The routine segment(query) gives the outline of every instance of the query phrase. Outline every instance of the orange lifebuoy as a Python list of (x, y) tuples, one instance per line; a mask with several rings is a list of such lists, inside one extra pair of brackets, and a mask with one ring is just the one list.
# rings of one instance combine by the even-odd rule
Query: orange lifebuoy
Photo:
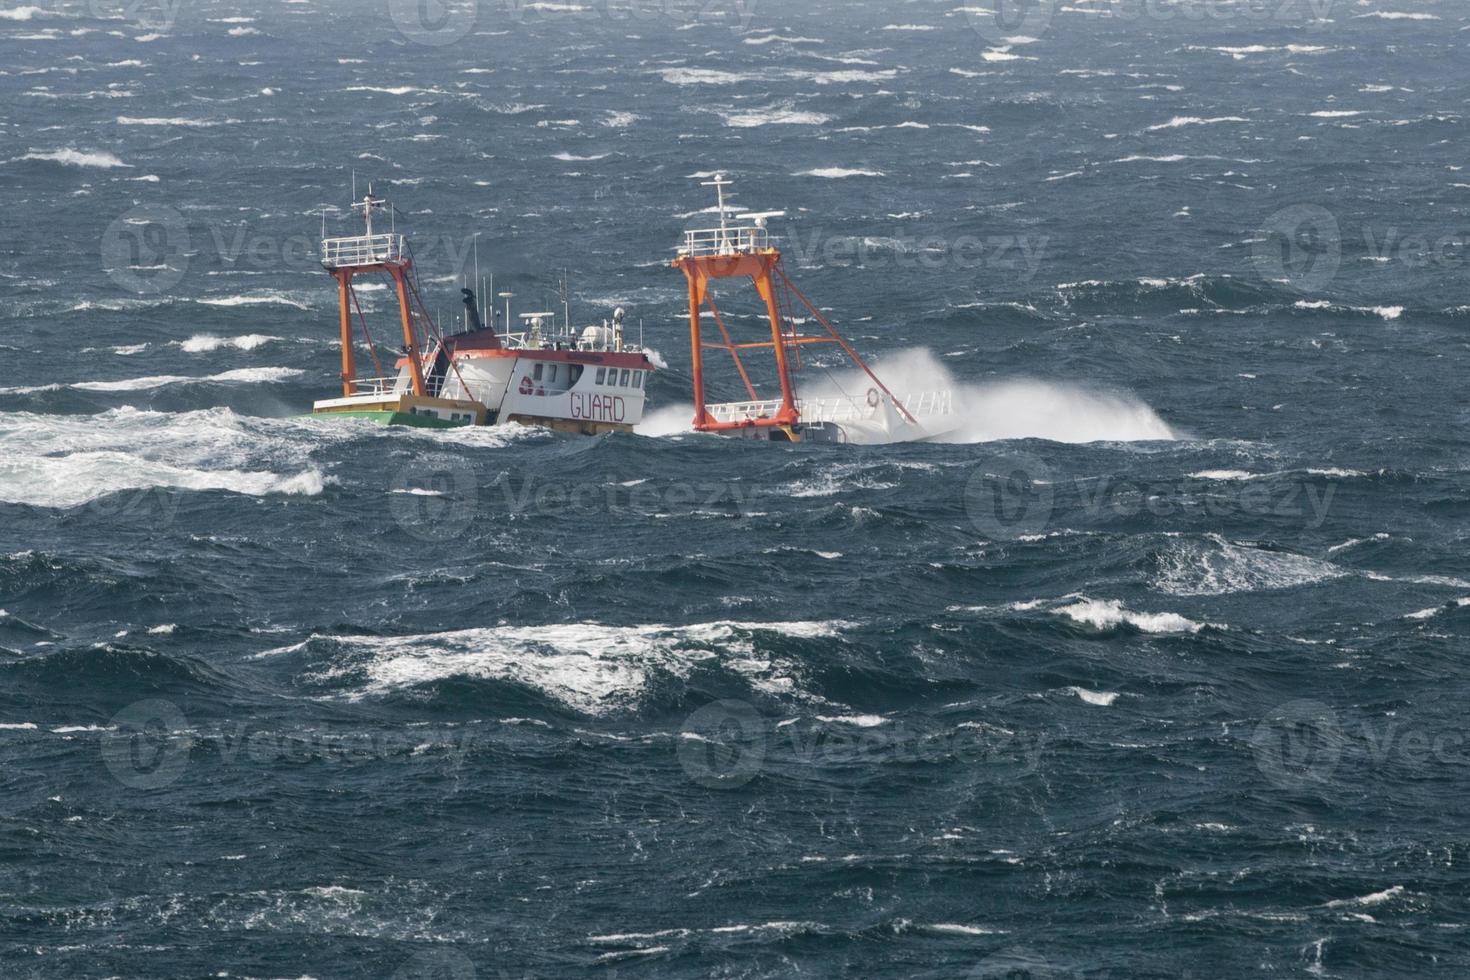
[(880, 404), (881, 396), (876, 388), (869, 388), (867, 394), (867, 402), (870, 407), (876, 408)]
[(519, 387), (520, 394), (529, 395), (533, 392), (533, 382), (528, 374), (522, 377)]

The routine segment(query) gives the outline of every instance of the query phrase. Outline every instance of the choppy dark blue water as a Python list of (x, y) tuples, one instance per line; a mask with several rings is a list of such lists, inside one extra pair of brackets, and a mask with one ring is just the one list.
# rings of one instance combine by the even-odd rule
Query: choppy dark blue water
[[(1470, 968), (1467, 530), (1466, 327), (1470, 325), (1467, 11), (1449, 0), (1209, 4), (1085, 3), (987, 13), (982, 3), (483, 4), (472, 20), (400, 3), (37, 3), (0, 10), (0, 976), (11, 977), (1462, 977)], [(649, 390), (659, 418), (641, 435), (577, 438), (524, 429), (429, 432), (300, 418), (337, 384), (335, 294), (312, 257), (322, 207), (346, 204), (354, 169), (401, 208), (431, 305), (451, 314), (474, 263), (524, 311), (552, 303), (564, 268), (579, 323), (623, 305), (667, 364)], [(729, 170), (743, 206), (782, 210), (787, 268), (844, 332), (911, 386), (951, 385), (966, 423), (949, 443), (778, 446), (690, 436), (684, 280), (665, 263), (710, 196), (697, 179)], [(829, 348), (808, 358), (803, 379), (839, 367)], [(369, 313), (391, 312), (387, 291), (367, 292)]]

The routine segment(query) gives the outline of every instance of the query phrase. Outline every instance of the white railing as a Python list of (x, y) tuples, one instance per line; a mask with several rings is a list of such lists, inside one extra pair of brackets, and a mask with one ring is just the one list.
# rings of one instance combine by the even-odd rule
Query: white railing
[(405, 236), (391, 234), (323, 239), (321, 243), (321, 264), (329, 269), (347, 266), (368, 265), (401, 260), (407, 256)]
[[(795, 403), (802, 422), (856, 423), (877, 418), (878, 408), (867, 404), (863, 398), (836, 397), (798, 398)], [(774, 417), (781, 407), (781, 400), (737, 402), (707, 405), (706, 409), (719, 423), (726, 423)], [(951, 390), (937, 390), (908, 395), (897, 402), (916, 419), (953, 413), (953, 399)]]
[(953, 397), (951, 389), (929, 391), (907, 396), (901, 403), (906, 410), (916, 418), (937, 415), (948, 415), (953, 413)]
[(744, 254), (764, 251), (770, 249), (770, 239), (767, 229), (755, 227), (732, 227), (724, 229), (717, 228), (686, 231), (684, 244), (678, 250), (680, 255), (693, 257)]
[(397, 376), (390, 377), (360, 378), (354, 380), (354, 397), (385, 397), (395, 394), (398, 380)]
[(782, 402), (778, 400), (711, 404), (706, 405), (706, 409), (718, 422), (723, 423), (773, 417), (780, 409)]

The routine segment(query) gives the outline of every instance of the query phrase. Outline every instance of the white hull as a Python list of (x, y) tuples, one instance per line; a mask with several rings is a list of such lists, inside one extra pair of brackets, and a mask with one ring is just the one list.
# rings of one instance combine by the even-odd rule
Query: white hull
[[(588, 432), (629, 431), (642, 420), (645, 406), (645, 381), (652, 368), (612, 367), (597, 363), (597, 354), (576, 361), (538, 351), (465, 352), (456, 355), (453, 366), (431, 384), (431, 392), (444, 399), (475, 401), (487, 407), (489, 424), (520, 422)], [(395, 387), (400, 391), (411, 391), (411, 367), (403, 365)]]

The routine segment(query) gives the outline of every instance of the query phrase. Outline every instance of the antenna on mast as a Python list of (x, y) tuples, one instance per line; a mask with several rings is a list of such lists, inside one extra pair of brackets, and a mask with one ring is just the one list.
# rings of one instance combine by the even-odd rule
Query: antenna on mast
[(728, 230), (727, 211), (725, 203), (725, 188), (732, 185), (733, 181), (728, 180), (723, 172), (716, 172), (713, 180), (702, 182), (700, 186), (712, 186), (716, 188), (718, 209), (720, 222), (720, 243), (722, 247), (728, 247)]
[(567, 277), (567, 271), (564, 267), (560, 285), (560, 297), (562, 301), (564, 317), (564, 323), (565, 331), (570, 335), (572, 331), (569, 309), (569, 295)]

